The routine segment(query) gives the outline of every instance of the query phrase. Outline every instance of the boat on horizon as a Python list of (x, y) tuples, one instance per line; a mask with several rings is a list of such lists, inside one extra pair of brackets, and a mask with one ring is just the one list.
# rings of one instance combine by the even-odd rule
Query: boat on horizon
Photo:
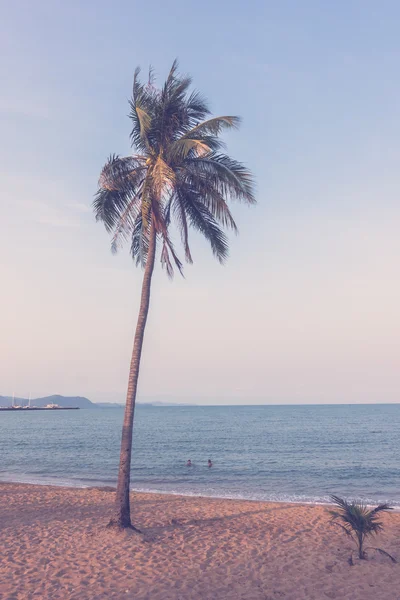
[(48, 410), (79, 410), (81, 407), (75, 407), (71, 406), (65, 407), (52, 403), (42, 407), (30, 406), (30, 404), (22, 406), (20, 405), (15, 405), (14, 402), (12, 406), (4, 407), (0, 407), (0, 411), (23, 411), (23, 412), (27, 411)]

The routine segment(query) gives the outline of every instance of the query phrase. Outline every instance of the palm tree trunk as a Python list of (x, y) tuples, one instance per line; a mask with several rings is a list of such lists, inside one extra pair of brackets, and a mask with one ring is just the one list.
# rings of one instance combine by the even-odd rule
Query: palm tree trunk
[(358, 543), (359, 557), (360, 559), (364, 559), (364, 552), (363, 547), (364, 537), (361, 532), (358, 535)]
[(133, 528), (131, 521), (129, 496), (133, 424), (138, 380), (144, 334), (148, 314), (150, 299), (151, 281), (154, 267), (156, 248), (156, 231), (154, 221), (151, 225), (148, 254), (143, 278), (140, 307), (135, 334), (129, 374), (128, 386), (122, 433), (119, 469), (114, 514), (108, 525), (109, 527), (124, 528)]

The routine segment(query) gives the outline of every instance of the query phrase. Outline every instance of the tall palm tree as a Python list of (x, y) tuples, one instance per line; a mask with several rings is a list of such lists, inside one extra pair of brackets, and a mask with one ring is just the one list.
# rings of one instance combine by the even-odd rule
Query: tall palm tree
[[(353, 502), (349, 502), (332, 494), (331, 499), (337, 508), (329, 511), (335, 524), (340, 526), (346, 533), (357, 545), (358, 555), (360, 559), (367, 559), (364, 543), (368, 537), (378, 534), (383, 528), (383, 524), (379, 519), (380, 513), (389, 511), (393, 509), (387, 504), (382, 504), (373, 509), (369, 509), (364, 504)], [(392, 556), (380, 548), (372, 547), (370, 548), (388, 557), (394, 562), (397, 562)], [(353, 564), (351, 556), (349, 563)]]
[(175, 61), (162, 88), (155, 88), (152, 70), (146, 85), (139, 80), (140, 68), (135, 71), (129, 117), (132, 123), (131, 142), (135, 153), (126, 157), (111, 155), (100, 174), (99, 187), (93, 205), (96, 219), (103, 222), (108, 232), (112, 233), (112, 251), (116, 251), (125, 241), (129, 241), (132, 258), (144, 269), (140, 306), (130, 366), (122, 436), (115, 510), (109, 525), (120, 528), (132, 527), (129, 494), (133, 421), (143, 341), (149, 307), (152, 276), (158, 247), (161, 263), (170, 278), (175, 267), (182, 273), (182, 263), (178, 257), (170, 236), (170, 224), (173, 219), (179, 230), (187, 263), (193, 263), (189, 243), (189, 227), (193, 227), (207, 239), (216, 258), (223, 264), (228, 254), (228, 243), (223, 227), (238, 231), (227, 203), (231, 198), (251, 204), (255, 203), (253, 177), (245, 167), (222, 152), (224, 145), (219, 136), (225, 130), (238, 127), (240, 118), (232, 116), (211, 117), (207, 101), (196, 91), (190, 92), (191, 77), (179, 75)]

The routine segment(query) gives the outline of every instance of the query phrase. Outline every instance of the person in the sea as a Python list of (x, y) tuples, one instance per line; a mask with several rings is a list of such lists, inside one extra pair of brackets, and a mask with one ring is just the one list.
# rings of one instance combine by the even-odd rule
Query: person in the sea
[(186, 465), (186, 466), (191, 467), (192, 465), (192, 463), (190, 459), (188, 459)]
[(211, 460), (212, 459), (208, 459), (208, 466), (209, 468), (213, 466), (213, 464)]

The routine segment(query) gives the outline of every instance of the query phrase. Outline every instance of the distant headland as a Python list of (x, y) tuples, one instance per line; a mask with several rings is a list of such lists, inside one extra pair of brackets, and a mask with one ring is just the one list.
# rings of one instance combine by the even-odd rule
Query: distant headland
[(56, 405), (63, 408), (69, 408), (73, 407), (84, 408), (95, 408), (98, 406), (86, 398), (78, 396), (76, 397), (68, 397), (60, 395), (53, 395), (45, 397), (28, 399), (26, 398), (6, 396), (0, 396), (0, 407), (9, 407), (13, 405), (23, 407), (28, 406), (41, 408), (51, 405)]
[[(31, 405), (33, 407), (45, 407), (53, 404), (64, 408), (77, 407), (83, 409), (114, 408), (124, 408), (125, 405), (121, 403), (109, 402), (94, 403), (86, 397), (76, 396), (68, 397), (70, 396), (54, 395), (37, 398), (33, 398), (29, 399), (20, 397), (4, 396), (0, 396), (0, 407), (9, 407), (13, 404), (22, 407)], [(138, 405), (147, 406), (186, 406), (183, 404), (153, 400), (155, 401), (143, 402), (137, 402)]]

